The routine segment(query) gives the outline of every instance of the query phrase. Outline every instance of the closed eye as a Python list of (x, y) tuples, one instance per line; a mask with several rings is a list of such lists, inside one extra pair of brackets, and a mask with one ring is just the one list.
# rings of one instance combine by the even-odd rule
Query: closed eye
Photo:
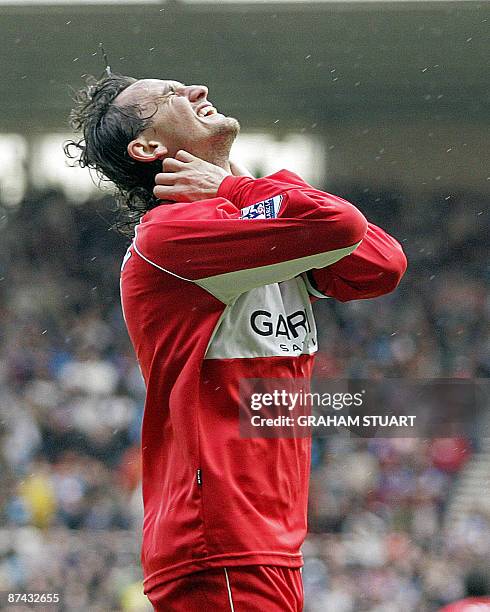
[(178, 93), (177, 89), (181, 89), (186, 87), (186, 85), (182, 83), (183, 84), (179, 84), (177, 88), (175, 85), (169, 85), (169, 88), (170, 92), (168, 93), (176, 94)]
[(168, 89), (169, 90), (164, 93), (163, 93), (157, 98), (158, 102), (165, 102), (175, 95), (179, 95), (177, 90), (181, 88), (186, 86), (182, 84), (182, 85), (177, 86), (173, 85), (168, 85)]
[(168, 91), (165, 93), (160, 94), (157, 98), (156, 97), (157, 102), (164, 102), (169, 100), (172, 96), (177, 95), (176, 87), (170, 86)]

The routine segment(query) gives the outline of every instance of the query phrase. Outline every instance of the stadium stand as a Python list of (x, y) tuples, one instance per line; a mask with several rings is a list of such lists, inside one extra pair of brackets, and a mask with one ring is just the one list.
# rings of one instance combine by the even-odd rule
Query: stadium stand
[[(2, 317), (0, 363), (0, 590), (60, 592), (67, 610), (145, 610), (139, 562), (141, 508), (139, 484), (139, 429), (144, 399), (143, 384), (125, 332), (118, 299), (118, 271), (127, 241), (108, 229), (114, 218), (111, 199), (92, 200), (80, 206), (70, 205), (60, 193), (29, 191), (18, 208), (1, 210), (2, 240), (0, 246), (0, 312)], [(304, 572), (306, 612), (430, 612), (464, 595), (465, 574), (490, 556), (490, 514), (487, 506), (473, 502), (457, 522), (445, 522), (446, 512), (462, 470), (478, 447), (478, 440), (357, 439), (335, 436), (314, 442), (311, 485), (310, 534), (304, 549), (306, 561)], [(326, 301), (316, 306), (321, 349), (316, 366), (321, 376), (369, 378), (390, 377), (437, 377), (486, 378), (490, 377), (488, 272), (481, 270), (487, 233), (481, 221), (483, 205), (480, 196), (433, 195), (432, 199), (407, 208), (403, 195), (383, 191), (366, 193), (352, 188), (343, 193), (404, 242), (410, 264), (409, 271), (398, 292), (374, 301), (343, 304)]]

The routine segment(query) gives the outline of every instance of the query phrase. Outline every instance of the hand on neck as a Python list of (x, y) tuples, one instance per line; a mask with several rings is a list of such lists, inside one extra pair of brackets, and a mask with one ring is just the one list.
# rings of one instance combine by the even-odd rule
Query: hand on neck
[(208, 150), (206, 151), (199, 150), (198, 148), (190, 147), (188, 151), (197, 157), (215, 165), (231, 173), (231, 170), (229, 156), (229, 151)]

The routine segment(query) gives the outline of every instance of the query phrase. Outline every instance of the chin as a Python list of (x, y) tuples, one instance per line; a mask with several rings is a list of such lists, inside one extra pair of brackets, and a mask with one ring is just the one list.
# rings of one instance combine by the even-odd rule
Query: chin
[(226, 130), (233, 134), (236, 138), (240, 131), (240, 125), (237, 119), (228, 116), (224, 117), (222, 121), (220, 121), (219, 126), (221, 130)]
[(223, 119), (215, 123), (213, 131), (212, 141), (214, 142), (214, 146), (224, 146), (231, 147), (231, 146), (238, 135), (240, 131), (240, 124), (234, 117), (223, 117)]
[(226, 117), (226, 118), (234, 127), (238, 132), (240, 129), (240, 124), (238, 120), (236, 118), (229, 116), (230, 117)]

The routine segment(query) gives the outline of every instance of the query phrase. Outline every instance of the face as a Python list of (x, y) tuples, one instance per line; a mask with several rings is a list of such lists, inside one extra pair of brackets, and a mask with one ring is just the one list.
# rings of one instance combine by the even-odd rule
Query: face
[(208, 88), (203, 85), (192, 85), (188, 86), (176, 81), (151, 79), (144, 79), (136, 82), (124, 90), (115, 100), (117, 105), (138, 104), (142, 117), (151, 117), (151, 126), (142, 132), (128, 147), (128, 153), (135, 159), (142, 161), (149, 161), (174, 155), (180, 148), (209, 161), (213, 161), (213, 157), (229, 150), (239, 130), (238, 120), (220, 114), (208, 99)]

